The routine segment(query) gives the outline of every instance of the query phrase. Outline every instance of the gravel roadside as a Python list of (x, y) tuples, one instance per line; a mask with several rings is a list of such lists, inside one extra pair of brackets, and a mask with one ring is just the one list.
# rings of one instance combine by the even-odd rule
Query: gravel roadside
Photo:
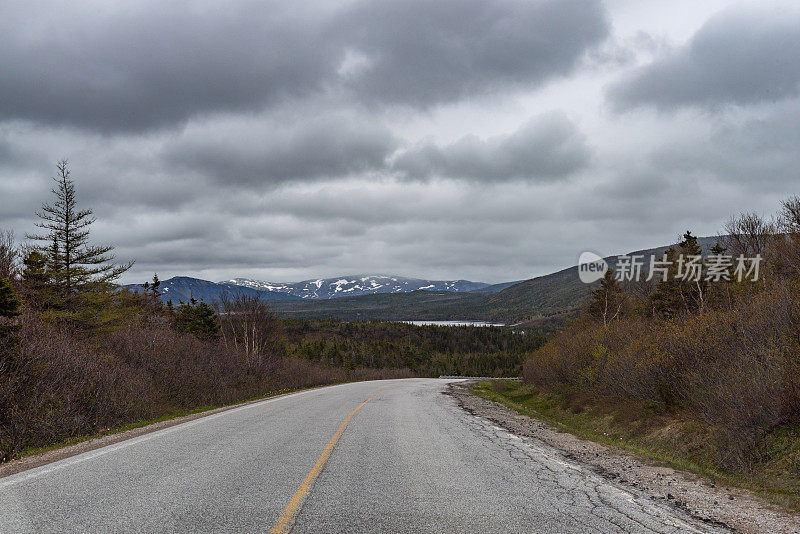
[(590, 441), (557, 430), (543, 422), (518, 413), (504, 405), (475, 396), (470, 392), (468, 383), (455, 383), (450, 385), (448, 393), (454, 397), (462, 408), (476, 416), (484, 418), (514, 434), (538, 440), (563, 452), (565, 458), (587, 465), (597, 473), (620, 484), (638, 489), (655, 500), (666, 502), (700, 520), (709, 523), (727, 527), (735, 531), (750, 534), (769, 532), (800, 534), (800, 516), (789, 514), (768, 504), (746, 491), (717, 485), (711, 480), (667, 467), (653, 465), (627, 452)]

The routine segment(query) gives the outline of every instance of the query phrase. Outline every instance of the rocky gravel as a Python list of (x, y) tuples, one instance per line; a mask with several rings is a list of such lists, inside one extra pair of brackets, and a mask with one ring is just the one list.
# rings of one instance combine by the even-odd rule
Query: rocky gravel
[(800, 516), (787, 513), (765, 502), (749, 492), (717, 484), (713, 480), (651, 463), (626, 451), (579, 438), (571, 434), (560, 431), (541, 421), (521, 414), (501, 404), (471, 394), (468, 383), (452, 383), (447, 392), (454, 397), (462, 408), (478, 417), (484, 418), (518, 436), (539, 441), (560, 451), (566, 460), (574, 461), (588, 467), (601, 476), (627, 488), (643, 493), (655, 501), (667, 504), (707, 524), (743, 533), (800, 533)]

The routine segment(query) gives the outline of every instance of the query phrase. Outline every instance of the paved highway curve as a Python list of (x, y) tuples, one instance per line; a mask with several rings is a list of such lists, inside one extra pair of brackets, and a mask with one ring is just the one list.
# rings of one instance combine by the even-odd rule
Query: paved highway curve
[(558, 451), (538, 442), (518, 438), (462, 410), (451, 397), (443, 394), (448, 380), (412, 379), (346, 384), (305, 391), (228, 410), (0, 479), (0, 532), (392, 532), (524, 532), (528, 533), (593, 532), (720, 532), (714, 527), (696, 522), (672, 508), (625, 489), (564, 458)]

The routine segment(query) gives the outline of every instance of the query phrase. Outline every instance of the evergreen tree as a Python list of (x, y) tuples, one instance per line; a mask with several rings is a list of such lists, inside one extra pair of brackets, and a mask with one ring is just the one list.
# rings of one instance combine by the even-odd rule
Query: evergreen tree
[(600, 283), (600, 287), (592, 291), (592, 299), (588, 307), (589, 314), (598, 320), (602, 320), (604, 325), (618, 318), (623, 306), (625, 298), (624, 293), (612, 269), (607, 269), (605, 274)]
[(684, 255), (702, 255), (702, 250), (698, 243), (698, 240), (696, 236), (692, 235), (691, 231), (687, 231), (683, 236), (683, 240), (678, 245)]
[(51, 278), (51, 272), (48, 265), (48, 257), (38, 250), (32, 250), (23, 259), (22, 282), (27, 301), (33, 299), (35, 305), (42, 306), (52, 306), (54, 289)]
[(14, 338), (9, 336), (15, 332), (19, 327), (10, 321), (21, 315), (21, 302), (9, 280), (5, 278), (0, 278), (0, 352), (4, 352), (8, 340)]
[(43, 204), (37, 215), (41, 220), (36, 226), (46, 231), (43, 235), (28, 235), (28, 238), (49, 243), (48, 247), (40, 247), (40, 252), (46, 256), (52, 282), (68, 309), (73, 306), (73, 297), (77, 292), (91, 290), (108, 290), (113, 282), (122, 274), (130, 268), (133, 264), (119, 265), (113, 264), (113, 246), (94, 246), (89, 244), (90, 226), (95, 220), (91, 210), (78, 210), (74, 183), (71, 179), (67, 161), (62, 159), (57, 165), (57, 175), (54, 179), (56, 184), (52, 191), (56, 199), (53, 204)]
[[(666, 258), (671, 263), (666, 281), (661, 281), (651, 295), (651, 303), (655, 312), (667, 317), (671, 317), (679, 312), (702, 312), (706, 305), (708, 284), (701, 272), (700, 277), (685, 277), (688, 271), (687, 265), (692, 257), (702, 256), (702, 251), (696, 236), (692, 235), (691, 231), (687, 231), (683, 236), (683, 240), (675, 247), (669, 249), (666, 253)], [(703, 262), (699, 261), (701, 267)]]
[(206, 339), (215, 340), (219, 338), (219, 325), (216, 318), (216, 314), (212, 307), (203, 302), (195, 303), (182, 303), (178, 308), (176, 314), (176, 326), (180, 332), (191, 333), (202, 339)]
[(9, 280), (4, 278), (0, 278), (0, 317), (8, 318), (8, 319), (16, 317), (21, 314), (21, 302)]
[(150, 285), (150, 291), (155, 298), (160, 297), (161, 293), (159, 290), (160, 285), (160, 281), (156, 272), (154, 274), (152, 281)]

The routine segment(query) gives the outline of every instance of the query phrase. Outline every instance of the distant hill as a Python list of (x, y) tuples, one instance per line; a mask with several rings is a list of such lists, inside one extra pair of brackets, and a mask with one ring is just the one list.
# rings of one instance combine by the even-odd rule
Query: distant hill
[[(187, 302), (193, 297), (199, 301), (211, 302), (218, 301), (223, 293), (234, 295), (240, 294), (250, 296), (254, 296), (266, 300), (294, 300), (298, 297), (279, 292), (262, 291), (227, 283), (216, 283), (195, 278), (180, 276), (161, 281), (159, 289), (162, 301), (172, 300), (175, 305), (181, 301)], [(142, 285), (137, 284), (124, 286), (133, 291), (139, 292), (143, 291)]]
[[(164, 301), (171, 300), (175, 303), (189, 300), (192, 296), (196, 299), (208, 302), (218, 301), (222, 293), (255, 296), (267, 300), (298, 300), (302, 299), (321, 300), (375, 294), (397, 294), (418, 291), (440, 291), (458, 293), (480, 290), (497, 291), (503, 284), (494, 286), (484, 283), (464, 280), (438, 281), (394, 276), (372, 275), (361, 275), (312, 280), (294, 283), (272, 283), (242, 278), (237, 278), (217, 283), (190, 277), (180, 276), (161, 281), (160, 290)], [(132, 284), (124, 287), (139, 292), (143, 290), (140, 284)]]
[(242, 278), (235, 278), (219, 284), (232, 284), (261, 291), (279, 292), (305, 299), (327, 299), (372, 294), (395, 293), (405, 293), (419, 290), (432, 291), (465, 292), (480, 290), (491, 287), (489, 284), (464, 280), (441, 281), (382, 275), (353, 275), (323, 279), (308, 280), (294, 283), (274, 283)]
[[(578, 279), (577, 265), (556, 272), (526, 280), (492, 285), (462, 280), (438, 281), (379, 275), (352, 276), (313, 280), (289, 284), (263, 282), (240, 278), (217, 283), (188, 277), (177, 277), (161, 282), (162, 300), (187, 301), (192, 297), (209, 302), (218, 300), (222, 293), (252, 295), (270, 301), (270, 306), (281, 316), (289, 318), (335, 318), (346, 320), (477, 320), (510, 324), (556, 324), (575, 314), (588, 299), (591, 288)], [(664, 246), (629, 253), (642, 255), (646, 266), (652, 254), (661, 256), (670, 246)], [(717, 241), (717, 237), (700, 237), (699, 243), (706, 253)], [(619, 256), (609, 256), (605, 259), (613, 268)], [(142, 286), (129, 286), (140, 291)]]
[(506, 288), (520, 283), (525, 280), (518, 280), (516, 281), (499, 283), (490, 285), (476, 290), (482, 292), (497, 292), (501, 291)]
[[(553, 273), (501, 287), (499, 291), (493, 291), (491, 285), (475, 292), (461, 293), (433, 293), (420, 291), (404, 294), (389, 294), (342, 298), (326, 301), (320, 300), (310, 301), (276, 302), (272, 307), (281, 316), (297, 318), (311, 318), (326, 317), (347, 320), (363, 319), (400, 320), (478, 320), (510, 324), (535, 322), (550, 323), (575, 315), (588, 299), (592, 286), (583, 283), (578, 279), (577, 265)], [(645, 266), (652, 255), (661, 256), (670, 246), (664, 246), (629, 253), (644, 256)], [(717, 237), (700, 237), (699, 243), (706, 253), (717, 241)], [(618, 256), (610, 256), (605, 259), (612, 267), (616, 264)]]
[(449, 292), (415, 291), (407, 293), (365, 295), (354, 297), (344, 297), (333, 299), (312, 299), (270, 303), (273, 310), (283, 317), (290, 318), (335, 318), (343, 320), (397, 320), (416, 319), (421, 320), (458, 319), (471, 320), (490, 293), (476, 292), (467, 292), (461, 293)]

